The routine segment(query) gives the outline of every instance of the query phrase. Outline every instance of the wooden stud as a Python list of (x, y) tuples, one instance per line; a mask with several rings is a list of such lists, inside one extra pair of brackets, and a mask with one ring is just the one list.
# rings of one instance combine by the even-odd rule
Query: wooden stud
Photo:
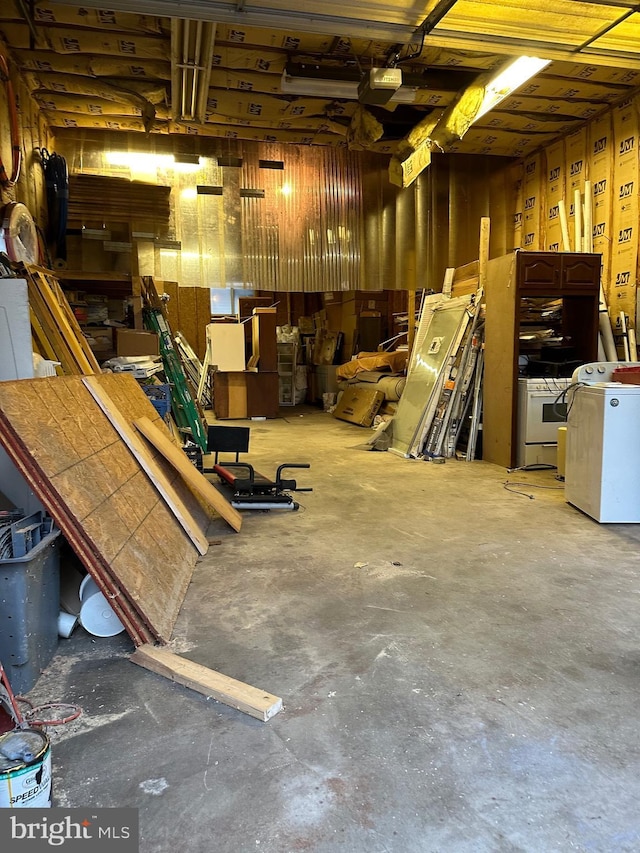
[(155, 647), (149, 644), (138, 647), (130, 657), (132, 662), (173, 681), (265, 722), (279, 712), (283, 705), (281, 698), (181, 657), (164, 648)]
[(480, 225), (478, 272), (478, 289), (483, 291), (486, 289), (487, 267), (490, 251), (490, 221), (489, 217), (482, 217)]
[(233, 529), (239, 532), (242, 524), (242, 518), (240, 514), (195, 467), (186, 456), (183, 451), (175, 447), (169, 438), (164, 434), (147, 418), (143, 417), (134, 421), (134, 425), (179, 473), (190, 488), (213, 507), (229, 524)]

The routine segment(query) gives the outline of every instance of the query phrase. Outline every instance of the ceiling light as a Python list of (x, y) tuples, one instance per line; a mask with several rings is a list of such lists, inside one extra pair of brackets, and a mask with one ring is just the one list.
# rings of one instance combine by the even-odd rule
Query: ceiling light
[[(356, 80), (323, 79), (319, 77), (302, 77), (294, 76), (284, 71), (281, 80), (281, 91), (285, 94), (304, 96), (319, 97), (326, 99), (358, 100), (360, 83)], [(416, 95), (416, 87), (400, 86), (387, 101), (393, 103), (414, 103)]]
[(171, 98), (173, 118), (177, 120), (196, 121), (201, 123), (205, 122), (216, 30), (216, 24), (199, 20), (195, 21), (171, 18)]
[(472, 123), (476, 121), (494, 108), (503, 100), (543, 69), (550, 64), (550, 60), (527, 56), (521, 56), (501, 68), (493, 78), (486, 84), (484, 96), (478, 111), (475, 115)]

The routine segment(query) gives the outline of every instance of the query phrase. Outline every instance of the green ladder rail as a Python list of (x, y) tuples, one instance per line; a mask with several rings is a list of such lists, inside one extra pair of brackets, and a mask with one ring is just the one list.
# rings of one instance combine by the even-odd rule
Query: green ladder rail
[(156, 332), (159, 337), (160, 351), (167, 380), (172, 385), (172, 410), (179, 430), (189, 432), (193, 440), (204, 453), (207, 449), (207, 436), (203, 425), (187, 383), (185, 374), (174, 346), (170, 329), (160, 308), (146, 307), (143, 310), (143, 319), (148, 330)]

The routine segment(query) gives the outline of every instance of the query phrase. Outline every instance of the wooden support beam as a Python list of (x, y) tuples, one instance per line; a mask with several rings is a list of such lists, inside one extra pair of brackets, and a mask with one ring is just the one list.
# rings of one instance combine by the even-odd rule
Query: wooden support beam
[(478, 290), (486, 291), (487, 275), (487, 265), (489, 260), (490, 246), (490, 217), (482, 217), (480, 225), (479, 254), (478, 269), (479, 273), (478, 278)]
[(212, 698), (265, 722), (282, 710), (282, 699), (274, 695), (249, 685), (176, 655), (165, 648), (144, 645), (137, 648), (129, 659), (136, 664), (204, 695)]
[(178, 472), (192, 491), (201, 497), (227, 521), (233, 529), (239, 532), (242, 524), (242, 518), (240, 514), (210, 482), (193, 465), (182, 450), (176, 447), (167, 436), (160, 431), (148, 418), (144, 417), (134, 421), (134, 425), (145, 437), (165, 458)]

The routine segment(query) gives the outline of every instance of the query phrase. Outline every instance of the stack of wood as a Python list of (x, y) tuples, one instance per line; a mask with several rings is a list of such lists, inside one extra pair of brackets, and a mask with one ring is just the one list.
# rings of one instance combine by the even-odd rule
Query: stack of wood
[(35, 352), (50, 361), (59, 362), (58, 373), (69, 375), (89, 375), (102, 372), (100, 367), (83, 333), (64, 293), (55, 275), (48, 270), (32, 265), (19, 268), (19, 275), (27, 279), (33, 347)]
[(167, 226), (170, 218), (170, 199), (171, 187), (129, 180), (122, 178), (97, 175), (77, 174), (69, 177), (69, 198), (68, 227), (73, 228), (89, 227), (97, 222), (113, 221), (133, 224), (144, 222)]

